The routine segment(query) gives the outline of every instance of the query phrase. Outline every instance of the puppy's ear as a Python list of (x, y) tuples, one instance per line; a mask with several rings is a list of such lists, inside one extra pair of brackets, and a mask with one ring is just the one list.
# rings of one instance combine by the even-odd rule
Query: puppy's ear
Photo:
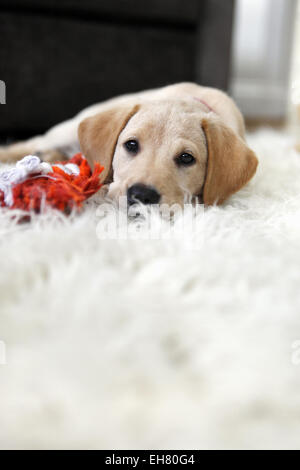
[(139, 105), (133, 106), (118, 106), (107, 110), (90, 117), (81, 122), (78, 128), (78, 134), (81, 150), (91, 166), (96, 162), (98, 162), (105, 167), (100, 177), (103, 183), (109, 175), (111, 169), (114, 152), (119, 135), (126, 125), (129, 120), (139, 109)]
[(202, 126), (206, 136), (208, 151), (208, 157), (206, 179), (204, 184), (203, 197), (204, 204), (211, 205), (215, 203), (221, 204), (230, 196), (242, 188), (255, 174), (258, 163), (256, 155), (234, 131), (225, 125), (218, 119), (211, 119), (207, 118), (202, 121)]

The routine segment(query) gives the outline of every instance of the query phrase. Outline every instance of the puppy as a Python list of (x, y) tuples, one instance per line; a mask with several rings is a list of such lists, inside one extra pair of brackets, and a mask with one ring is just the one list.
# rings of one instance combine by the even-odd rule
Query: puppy
[(50, 161), (62, 159), (68, 148), (74, 151), (80, 148), (91, 165), (98, 161), (106, 168), (101, 176), (102, 182), (106, 185), (108, 197), (115, 199), (121, 196), (127, 196), (129, 205), (138, 202), (145, 204), (182, 204), (188, 200), (196, 199), (207, 205), (222, 204), (226, 199), (239, 190), (254, 176), (258, 162), (254, 152), (246, 145), (244, 122), (242, 115), (233, 101), (224, 92), (190, 83), (181, 83), (154, 90), (123, 96), (89, 107), (70, 120), (56, 126), (44, 135), (0, 150), (0, 160), (16, 161), (27, 154), (41, 153), (43, 159)]

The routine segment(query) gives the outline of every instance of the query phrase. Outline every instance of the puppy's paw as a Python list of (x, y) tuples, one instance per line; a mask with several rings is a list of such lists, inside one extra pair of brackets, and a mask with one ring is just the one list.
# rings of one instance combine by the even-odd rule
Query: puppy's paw
[(51, 150), (40, 152), (33, 153), (36, 155), (43, 161), (49, 163), (54, 163), (68, 160), (69, 159), (67, 155), (61, 151), (57, 149), (53, 149), (55, 150)]
[(0, 163), (15, 163), (20, 160), (27, 155), (31, 154), (33, 153), (29, 151), (28, 147), (22, 144), (12, 144), (14, 145), (2, 146), (0, 148)]
[(38, 156), (41, 160), (45, 162), (52, 163), (68, 160), (68, 156), (64, 153), (59, 150), (37, 151), (32, 148), (30, 148), (18, 145), (11, 145), (13, 146), (0, 147), (0, 163), (15, 163), (23, 158), (28, 155), (34, 155)]
[(5, 163), (9, 162), (9, 153), (6, 147), (2, 147), (1, 145), (0, 150), (0, 163)]

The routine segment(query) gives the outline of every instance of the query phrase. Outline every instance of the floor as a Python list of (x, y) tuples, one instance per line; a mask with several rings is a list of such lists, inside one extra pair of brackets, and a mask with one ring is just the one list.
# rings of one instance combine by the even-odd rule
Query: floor
[[(0, 314), (2, 357), (0, 368), (0, 448), (7, 448), (251, 448), (300, 448), (300, 155), (295, 151), (293, 139), (286, 133), (264, 128), (249, 135), (249, 143), (260, 159), (259, 170), (254, 180), (223, 206), (201, 210), (184, 221), (178, 218), (171, 234), (156, 213), (147, 216), (137, 238), (137, 228), (131, 220), (128, 235), (123, 230), (126, 222), (112, 205), (104, 215), (99, 209), (99, 198), (89, 203), (81, 215), (68, 218), (51, 212), (35, 217), (30, 224), (19, 225), (10, 213), (0, 212)], [(160, 227), (161, 238), (156, 239), (148, 232), (150, 227)]]

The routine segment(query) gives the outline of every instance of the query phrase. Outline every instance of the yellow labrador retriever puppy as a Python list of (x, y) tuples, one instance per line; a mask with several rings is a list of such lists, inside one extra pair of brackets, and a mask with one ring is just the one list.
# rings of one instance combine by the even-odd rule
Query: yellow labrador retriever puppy
[(17, 160), (27, 154), (40, 153), (44, 160), (57, 160), (63, 158), (62, 152), (69, 148), (75, 151), (77, 144), (90, 163), (99, 161), (105, 168), (101, 178), (107, 186), (108, 196), (112, 198), (127, 196), (128, 203), (132, 204), (137, 201), (146, 204), (162, 203), (172, 205), (196, 198), (208, 205), (223, 203), (227, 198), (240, 189), (251, 179), (256, 170), (258, 162), (255, 155), (245, 142), (243, 117), (233, 101), (224, 92), (190, 83), (181, 83), (162, 88), (123, 96), (89, 107), (70, 120), (56, 126), (44, 135), (0, 149), (0, 160)]

